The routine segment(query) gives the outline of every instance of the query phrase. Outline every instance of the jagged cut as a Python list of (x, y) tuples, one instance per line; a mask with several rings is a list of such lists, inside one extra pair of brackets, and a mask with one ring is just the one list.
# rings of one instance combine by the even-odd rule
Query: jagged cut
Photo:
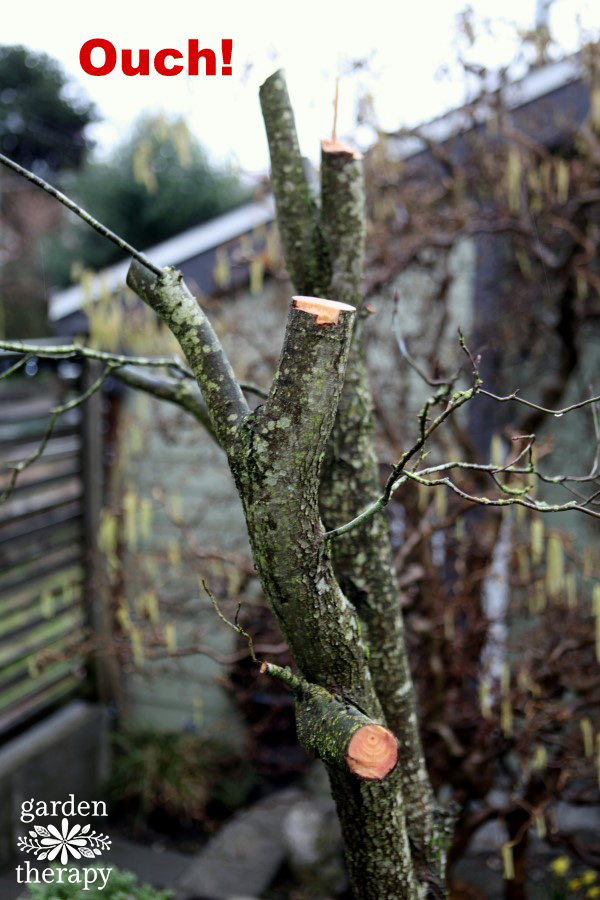
[(366, 724), (355, 732), (351, 739), (347, 749), (346, 762), (351, 771), (362, 779), (369, 780), (383, 780), (396, 766), (398, 759), (398, 744), (394, 735), (384, 726), (376, 724)]
[(355, 160), (362, 160), (363, 158), (362, 154), (357, 150), (348, 144), (335, 140), (325, 139), (321, 141), (321, 148), (323, 153), (340, 153), (350, 155)]
[(340, 311), (356, 312), (356, 308), (348, 304), (322, 298), (303, 296), (294, 296), (292, 299), (294, 308), (300, 309), (314, 316), (316, 325), (338, 324)]

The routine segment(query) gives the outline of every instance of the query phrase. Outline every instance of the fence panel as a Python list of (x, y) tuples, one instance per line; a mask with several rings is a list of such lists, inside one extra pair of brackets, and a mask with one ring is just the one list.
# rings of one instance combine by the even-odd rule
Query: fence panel
[[(80, 650), (89, 624), (91, 598), (85, 596), (89, 582), (87, 561), (90, 530), (90, 510), (86, 508), (86, 458), (92, 445), (97, 459), (101, 429), (79, 407), (61, 416), (41, 456), (22, 472), (15, 488), (0, 510), (0, 739), (91, 685)], [(0, 494), (10, 479), (10, 466), (34, 454), (47, 429), (49, 410), (80, 390), (86, 373), (80, 364), (44, 362), (35, 376), (13, 375), (0, 383)]]

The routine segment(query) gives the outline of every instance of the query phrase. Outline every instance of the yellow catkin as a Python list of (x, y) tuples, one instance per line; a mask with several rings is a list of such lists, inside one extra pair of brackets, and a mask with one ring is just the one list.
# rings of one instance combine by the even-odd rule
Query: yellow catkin
[(522, 168), (520, 154), (517, 148), (511, 147), (508, 154), (507, 171), (507, 187), (509, 210), (514, 214), (518, 214), (521, 206), (521, 182)]
[(266, 246), (266, 252), (268, 263), (271, 267), (275, 267), (281, 259), (281, 251), (278, 230), (274, 227), (270, 225), (267, 229)]
[(261, 255), (257, 254), (252, 259), (250, 265), (250, 293), (254, 296), (258, 295), (262, 292), (264, 276), (264, 263)]
[(595, 131), (600, 132), (600, 85), (595, 85), (592, 89), (590, 98), (591, 104), (591, 118), (593, 127)]
[(213, 278), (215, 283), (219, 288), (223, 289), (228, 287), (231, 279), (231, 273), (227, 251), (224, 247), (219, 247), (216, 251), (215, 265), (213, 269)]
[(435, 516), (441, 519), (446, 515), (447, 509), (447, 492), (445, 486), (437, 486), (435, 489)]
[(132, 625), (129, 611), (126, 605), (122, 603), (119, 607), (117, 611), (116, 616), (118, 622), (122, 629), (127, 632), (131, 631)]
[(168, 545), (168, 556), (170, 565), (174, 568), (179, 568), (181, 561), (181, 555), (179, 546), (176, 541), (171, 541)]
[(479, 692), (480, 706), (482, 717), (486, 719), (491, 718), (491, 709), (492, 705), (491, 700), (491, 695), (489, 679), (485, 678), (480, 682)]
[(160, 620), (159, 603), (158, 597), (155, 593), (150, 591), (146, 595), (146, 609), (148, 617), (153, 624), (157, 624)]
[(542, 561), (544, 546), (544, 524), (541, 518), (539, 516), (533, 519), (532, 519), (530, 532), (531, 550), (532, 561), (534, 565), (538, 565)]
[(182, 497), (180, 494), (176, 494), (171, 498), (170, 505), (170, 514), (173, 519), (177, 521), (182, 520), (183, 516), (183, 506)]
[(568, 199), (569, 190), (570, 172), (569, 165), (567, 161), (563, 159), (556, 159), (556, 192), (558, 203), (565, 203)]
[(582, 736), (584, 751), (584, 756), (587, 758), (592, 758), (594, 750), (593, 727), (589, 717), (583, 717), (580, 721), (580, 725)]
[(131, 628), (130, 635), (133, 659), (137, 667), (143, 666), (144, 658), (143, 645), (141, 633), (138, 628)]
[(541, 771), (547, 766), (548, 756), (546, 749), (543, 745), (537, 745), (535, 749), (531, 763), (531, 766), (534, 771)]
[(548, 536), (547, 545), (547, 558), (546, 581), (548, 591), (551, 596), (556, 597), (563, 589), (565, 584), (564, 555), (563, 547), (561, 538), (557, 535), (552, 534)]
[(545, 818), (543, 814), (534, 817), (534, 822), (537, 833), (538, 838), (544, 839), (547, 833)]
[(507, 842), (502, 845), (501, 851), (502, 855), (503, 874), (504, 880), (513, 880), (515, 876), (512, 843)]
[(493, 466), (497, 466), (499, 467), (503, 465), (505, 456), (504, 451), (504, 444), (500, 435), (494, 434), (491, 441), (490, 454), (490, 461)]
[(171, 623), (166, 625), (164, 630), (165, 644), (168, 650), (171, 652), (175, 651), (177, 648), (177, 635), (175, 626)]

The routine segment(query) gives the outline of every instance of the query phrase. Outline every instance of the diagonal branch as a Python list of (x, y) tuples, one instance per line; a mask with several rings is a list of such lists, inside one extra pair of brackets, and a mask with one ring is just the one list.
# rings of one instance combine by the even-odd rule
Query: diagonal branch
[(67, 208), (78, 216), (98, 233), (115, 244), (122, 250), (130, 255), (140, 263), (158, 275), (164, 271), (157, 266), (142, 253), (138, 251), (123, 239), (97, 220), (85, 210), (68, 197), (41, 178), (4, 155), (0, 153), (0, 163), (18, 174), (52, 196)]
[(232, 452), (239, 426), (249, 412), (249, 408), (233, 372), (231, 365), (209, 320), (185, 284), (181, 273), (171, 269), (156, 277), (146, 268), (133, 259), (127, 277), (127, 285), (146, 302), (168, 326), (178, 340), (202, 392), (217, 439), (228, 455)]

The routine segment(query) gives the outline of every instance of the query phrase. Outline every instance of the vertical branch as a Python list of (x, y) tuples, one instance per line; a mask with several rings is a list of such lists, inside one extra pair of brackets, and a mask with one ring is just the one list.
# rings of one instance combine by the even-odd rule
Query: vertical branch
[[(319, 513), (319, 485), (322, 462), (340, 396), (349, 349), (355, 309), (343, 303), (296, 296), (290, 310), (282, 354), (268, 401), (249, 415), (242, 425), (233, 469), (243, 501), (255, 563), (267, 598), (288, 640), (303, 678), (352, 704), (376, 723), (382, 722), (381, 707), (372, 683), (365, 648), (355, 610), (341, 591), (331, 565)], [(308, 747), (315, 741), (319, 753), (326, 761), (343, 833), (348, 866), (355, 896), (380, 900), (415, 897), (414, 877), (399, 786), (401, 775), (400, 766), (381, 782), (360, 780), (347, 768), (341, 768), (333, 759), (341, 754), (334, 735), (340, 720), (330, 716), (317, 728), (312, 714), (309, 736), (301, 704), (298, 710), (301, 735)]]
[[(426, 769), (417, 720), (415, 695), (406, 647), (398, 586), (393, 564), (386, 514), (379, 512), (354, 531), (336, 539), (332, 548), (334, 567), (344, 593), (354, 605), (366, 627), (370, 653), (369, 664), (375, 687), (389, 725), (399, 738), (401, 779), (409, 831), (414, 842), (423, 848), (432, 842), (434, 800)], [(346, 515), (356, 516), (379, 497), (380, 489), (374, 434), (372, 399), (367, 373), (363, 335), (361, 329), (356, 332), (321, 482), (321, 510), (326, 528), (331, 529), (342, 524)], [(324, 140), (322, 147), (322, 228), (331, 249), (332, 271), (331, 296), (360, 306), (364, 270), (365, 206), (361, 156), (343, 144)]]
[(345, 144), (332, 140), (322, 141), (321, 166), (321, 224), (323, 235), (328, 245), (331, 263), (329, 294), (333, 299), (359, 306), (362, 299), (362, 285), (364, 273), (365, 239), (366, 231), (364, 185), (362, 155)]
[[(326, 250), (314, 243), (313, 232), (290, 220), (296, 207), (290, 196), (297, 180), (300, 184), (297, 202), (302, 221), (306, 210), (304, 182), (300, 179), (300, 160), (292, 114), (282, 73), (275, 73), (262, 88), (275, 88), (279, 97), (278, 118), (272, 104), (263, 102), (263, 114), (270, 141), (272, 176), (277, 202), (278, 220), (281, 233), (293, 233), (294, 241), (284, 241), (288, 269), (298, 288), (306, 283), (306, 272), (311, 272), (313, 292), (359, 307), (361, 303), (366, 225), (361, 155), (336, 140), (322, 142), (320, 236)], [(368, 677), (372, 678), (387, 721), (400, 740), (400, 763), (398, 768), (406, 814), (411, 839), (419, 846), (432, 844), (433, 798), (425, 767), (416, 718), (414, 693), (405, 646), (398, 587), (395, 578), (386, 518), (379, 514), (332, 547), (334, 570), (345, 597), (350, 600), (365, 625), (370, 652)], [(375, 447), (372, 402), (365, 361), (361, 319), (359, 315), (347, 366), (344, 384), (321, 475), (320, 511), (328, 530), (346, 523), (379, 497), (380, 487)], [(350, 829), (358, 811), (350, 805), (344, 814), (349, 818), (345, 827)], [(290, 167), (289, 148), (294, 148), (295, 165)], [(334, 794), (336, 789), (336, 775), (331, 777)], [(278, 142), (289, 152), (282, 154)], [(284, 177), (293, 170), (295, 178)], [(438, 864), (429, 867), (439, 872)], [(322, 286), (324, 273), (328, 281)], [(312, 265), (305, 261), (312, 256)]]
[(293, 113), (283, 72), (280, 70), (271, 75), (260, 88), (260, 102), (266, 129), (272, 166), (272, 183), (277, 209), (277, 221), (282, 241), (286, 263), (291, 279), (300, 294), (327, 296), (327, 267), (318, 230), (317, 210), (311, 196), (300, 151)]

